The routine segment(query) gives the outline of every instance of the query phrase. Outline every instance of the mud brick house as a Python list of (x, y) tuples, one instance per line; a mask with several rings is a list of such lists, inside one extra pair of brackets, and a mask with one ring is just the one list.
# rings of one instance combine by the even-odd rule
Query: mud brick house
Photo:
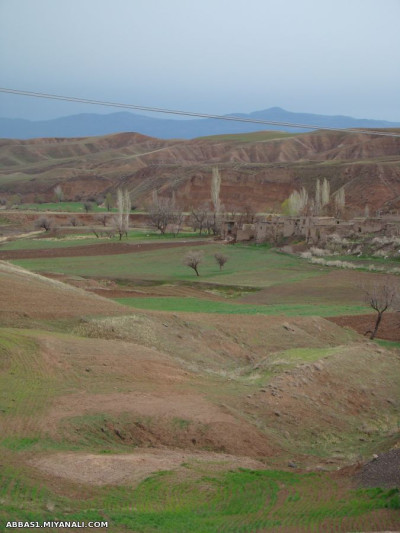
[(328, 235), (335, 233), (343, 237), (348, 237), (360, 234), (400, 235), (400, 217), (394, 216), (371, 218), (358, 218), (347, 220), (331, 217), (291, 216), (270, 215), (254, 224), (246, 224), (239, 228), (233, 221), (226, 223), (225, 227), (226, 235), (231, 235), (238, 241), (246, 241), (254, 239), (257, 243), (268, 242), (276, 242), (283, 238), (301, 238), (314, 243), (323, 242)]

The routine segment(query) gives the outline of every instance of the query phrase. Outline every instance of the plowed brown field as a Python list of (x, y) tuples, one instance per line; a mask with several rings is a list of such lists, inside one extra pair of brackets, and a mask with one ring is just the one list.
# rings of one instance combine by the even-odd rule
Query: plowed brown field
[[(327, 319), (343, 327), (349, 327), (363, 335), (368, 331), (373, 329), (376, 319), (376, 314), (369, 314), (365, 315), (356, 315), (331, 317)], [(400, 313), (385, 313), (378, 330), (377, 338), (392, 341), (400, 341)]]
[(69, 257), (110, 255), (127, 254), (146, 251), (179, 247), (191, 247), (205, 244), (209, 241), (204, 240), (200, 241), (194, 241), (164, 242), (136, 244), (117, 243), (75, 246), (66, 248), (31, 250), (6, 250), (0, 251), (0, 260), (24, 259)]

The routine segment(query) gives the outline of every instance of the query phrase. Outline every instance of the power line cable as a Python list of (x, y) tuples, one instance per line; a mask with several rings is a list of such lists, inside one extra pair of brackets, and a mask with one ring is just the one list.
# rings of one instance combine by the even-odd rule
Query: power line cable
[(253, 119), (231, 115), (218, 115), (212, 114), (169, 109), (128, 104), (75, 97), (20, 90), (7, 88), (0, 88), (0, 92), (9, 94), (39, 98), (79, 103), (143, 111), (155, 113), (159, 113), (193, 117), (198, 118), (204, 118), (229, 121), (265, 125), (269, 125), (290, 127), (302, 129), (317, 130), (338, 131), (348, 133), (353, 133), (391, 137), (400, 137), (400, 134), (373, 130), (366, 130), (354, 128), (339, 128), (319, 126), (317, 125)]

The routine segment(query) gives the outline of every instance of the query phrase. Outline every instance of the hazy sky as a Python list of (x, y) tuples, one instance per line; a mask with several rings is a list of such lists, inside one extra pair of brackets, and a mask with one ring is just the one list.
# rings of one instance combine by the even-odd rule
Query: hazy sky
[[(122, 102), (140, 105), (214, 113), (247, 112), (278, 106), (288, 110), (326, 114), (343, 114), (358, 117), (400, 121), (400, 0), (0, 0), (0, 87)], [(34, 98), (0, 95), (0, 116), (43, 119), (83, 112), (111, 113), (113, 109), (39, 100)]]

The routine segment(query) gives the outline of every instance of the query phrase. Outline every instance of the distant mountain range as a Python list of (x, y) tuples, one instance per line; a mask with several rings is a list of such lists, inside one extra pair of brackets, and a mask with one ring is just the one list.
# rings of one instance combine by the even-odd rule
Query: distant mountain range
[[(277, 130), (293, 132), (307, 130), (284, 126), (255, 124), (214, 119), (193, 119), (185, 120), (154, 118), (128, 112), (119, 112), (108, 114), (98, 114), (92, 113), (73, 115), (45, 121), (33, 121), (21, 119), (0, 118), (0, 138), (26, 139), (42, 137), (78, 137), (97, 136), (123, 132), (135, 132), (145, 135), (165, 139), (189, 139), (206, 136), (226, 134), (245, 133), (264, 130)], [(358, 119), (346, 116), (333, 116), (303, 113), (293, 113), (278, 107), (268, 109), (247, 114), (236, 113), (228, 116), (235, 116), (240, 118), (313, 125), (319, 128), (396, 128), (400, 128), (400, 122), (393, 122), (365, 119)]]

